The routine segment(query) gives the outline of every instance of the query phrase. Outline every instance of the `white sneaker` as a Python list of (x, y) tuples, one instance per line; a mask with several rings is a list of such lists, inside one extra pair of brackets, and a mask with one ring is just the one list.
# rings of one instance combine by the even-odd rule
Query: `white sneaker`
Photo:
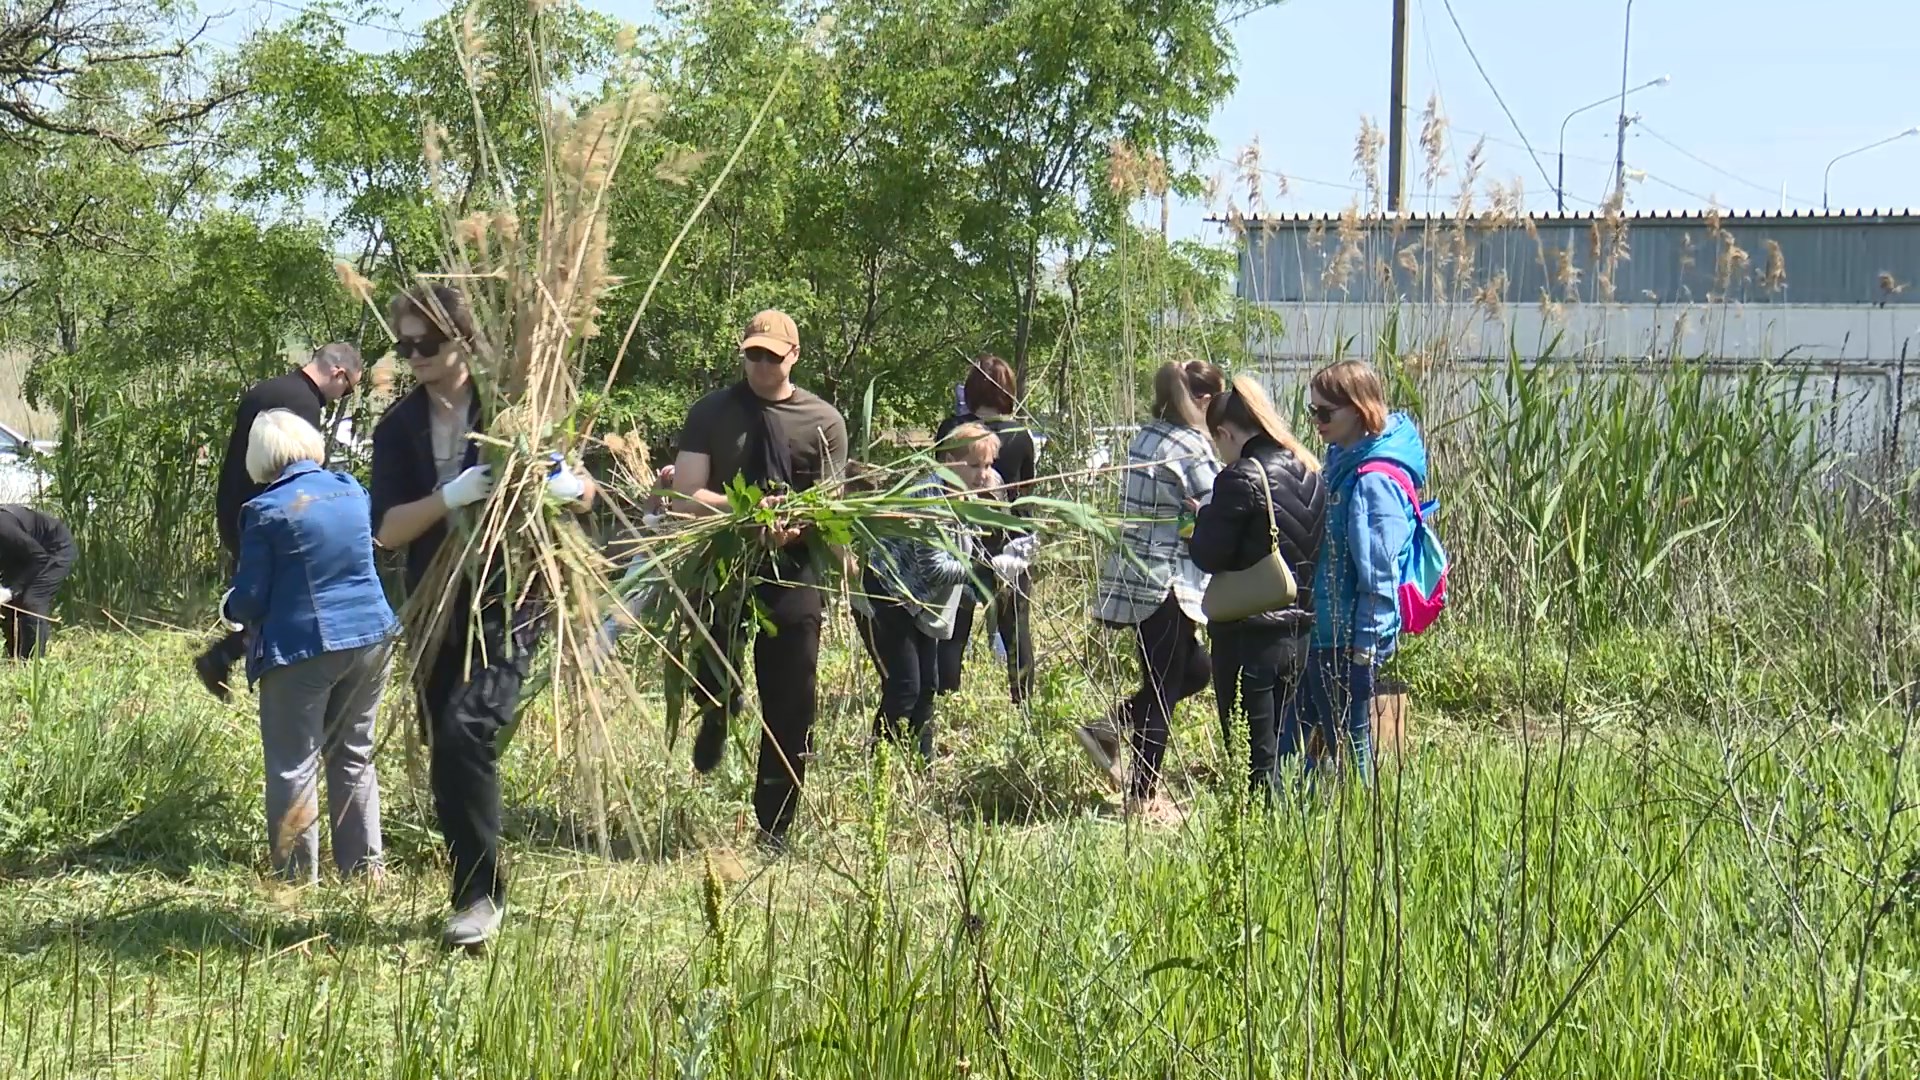
[(483, 898), (452, 914), (444, 925), (443, 938), (446, 946), (471, 949), (483, 946), (498, 934), (504, 915), (504, 906), (496, 903), (490, 898)]

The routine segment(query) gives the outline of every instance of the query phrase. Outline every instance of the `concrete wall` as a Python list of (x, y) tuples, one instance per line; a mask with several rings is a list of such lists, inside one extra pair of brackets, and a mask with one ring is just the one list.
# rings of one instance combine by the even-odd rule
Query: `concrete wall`
[(1371, 356), (1379, 339), (1395, 324), (1400, 353), (1421, 369), (1430, 420), (1470, 415), (1484, 393), (1499, 393), (1497, 375), (1508, 359), (1509, 343), (1524, 361), (1550, 356), (1592, 377), (1644, 377), (1647, 362), (1707, 357), (1709, 389), (1717, 385), (1731, 393), (1744, 375), (1763, 363), (1796, 377), (1792, 403), (1815, 418), (1815, 434), (1830, 450), (1881, 472), (1897, 436), (1899, 468), (1920, 468), (1920, 311), (1911, 307), (1706, 305), (1670, 308), (1642, 305), (1579, 306), (1549, 313), (1536, 306), (1491, 314), (1468, 305), (1304, 304), (1269, 305), (1286, 323), (1282, 333), (1259, 336), (1249, 344), (1263, 360), (1269, 388), (1283, 405), (1300, 399), (1308, 373), (1338, 354)]

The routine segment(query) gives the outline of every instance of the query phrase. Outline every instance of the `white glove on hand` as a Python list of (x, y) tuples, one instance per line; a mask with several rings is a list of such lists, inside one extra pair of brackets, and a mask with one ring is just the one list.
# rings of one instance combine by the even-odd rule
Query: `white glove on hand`
[(549, 455), (552, 467), (547, 479), (547, 493), (558, 502), (569, 504), (577, 502), (585, 495), (586, 489), (585, 481), (577, 472), (569, 468), (563, 456), (557, 452)]
[(10, 605), (13, 596), (12, 591), (4, 586), (0, 586), (0, 606)]
[(477, 465), (466, 469), (453, 479), (444, 484), (439, 492), (448, 509), (459, 509), (487, 499), (492, 493), (495, 484), (490, 465)]
[(1037, 535), (1023, 535), (1010, 540), (1003, 549), (1004, 553), (1022, 561), (1023, 563), (1030, 564), (1037, 551), (1039, 540)]
[(232, 631), (237, 633), (244, 629), (243, 625), (231, 618), (228, 613), (228, 604), (234, 594), (234, 590), (230, 588), (222, 596), (219, 607), (219, 616), (223, 623)]
[(1001, 584), (1009, 589), (1017, 587), (1020, 577), (1028, 568), (1028, 561), (1006, 552), (991, 557), (990, 563)]

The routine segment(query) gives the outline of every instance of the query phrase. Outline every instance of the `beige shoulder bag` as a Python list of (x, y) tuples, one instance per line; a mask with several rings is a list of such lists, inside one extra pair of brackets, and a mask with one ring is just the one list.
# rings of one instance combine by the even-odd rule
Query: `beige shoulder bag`
[(1261, 475), (1261, 492), (1267, 506), (1272, 549), (1267, 556), (1246, 569), (1218, 573), (1211, 577), (1202, 599), (1202, 609), (1209, 623), (1232, 622), (1290, 607), (1297, 599), (1297, 584), (1281, 552), (1274, 507), (1271, 498), (1271, 480), (1264, 465), (1255, 459)]

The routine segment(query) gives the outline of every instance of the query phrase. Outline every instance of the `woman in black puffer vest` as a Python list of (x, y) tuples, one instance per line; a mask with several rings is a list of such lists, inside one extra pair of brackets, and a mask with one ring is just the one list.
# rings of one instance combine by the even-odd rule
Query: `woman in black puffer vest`
[[(1199, 510), (1189, 552), (1196, 566), (1210, 574), (1251, 568), (1275, 549), (1274, 536), (1299, 588), (1294, 606), (1237, 621), (1210, 624), (1216, 700), (1226, 742), (1230, 747), (1234, 713), (1244, 711), (1248, 725), (1249, 782), (1255, 791), (1270, 790), (1275, 778), (1277, 725), (1305, 665), (1313, 622), (1311, 588), (1323, 530), (1327, 502), (1318, 460), (1293, 436), (1256, 382), (1242, 375), (1208, 405), (1207, 424), (1222, 460), (1232, 462), (1217, 478), (1210, 501)], [(1274, 513), (1269, 525), (1269, 498)]]

